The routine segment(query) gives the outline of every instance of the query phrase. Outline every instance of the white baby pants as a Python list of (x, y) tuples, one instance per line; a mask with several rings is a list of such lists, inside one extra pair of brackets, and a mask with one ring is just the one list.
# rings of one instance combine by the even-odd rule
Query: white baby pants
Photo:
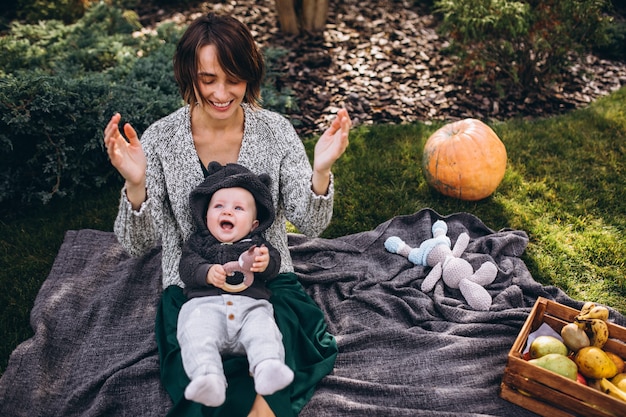
[(201, 375), (214, 374), (223, 375), (222, 355), (247, 355), (250, 373), (254, 373), (255, 366), (266, 359), (277, 359), (284, 362), (284, 347), (282, 343), (282, 336), (275, 322), (272, 305), (266, 300), (258, 300), (246, 296), (225, 294), (224, 295), (193, 298), (183, 304), (178, 318), (177, 337), (180, 345), (183, 364), (186, 373), (192, 380)]

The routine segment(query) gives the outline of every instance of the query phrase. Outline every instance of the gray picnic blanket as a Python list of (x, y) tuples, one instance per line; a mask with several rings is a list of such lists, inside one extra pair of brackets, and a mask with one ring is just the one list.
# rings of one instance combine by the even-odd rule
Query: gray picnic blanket
[[(395, 416), (533, 416), (530, 412), (499, 398), (499, 390), (508, 352), (537, 297), (542, 296), (579, 309), (583, 302), (571, 299), (556, 287), (543, 286), (534, 280), (521, 258), (529, 239), (522, 230), (492, 230), (471, 214), (464, 213), (442, 216), (427, 208), (411, 215), (394, 217), (373, 230), (333, 239), (311, 238), (290, 234), (290, 244), (297, 274), (309, 293), (325, 312), (330, 330), (338, 341), (339, 353), (334, 371), (321, 382), (316, 393), (300, 414), (304, 417)], [(35, 335), (17, 347), (0, 382), (0, 416), (165, 416), (171, 402), (160, 384), (156, 344), (154, 338), (154, 318), (160, 294), (160, 248), (139, 259), (130, 258), (121, 248), (112, 233), (86, 230), (68, 231), (53, 266), (36, 299), (30, 318)], [(414, 247), (432, 236), (431, 226), (438, 218), (447, 222), (452, 243), (462, 231), (470, 234), (470, 244), (463, 256), (476, 268), (484, 261), (492, 261), (499, 267), (496, 281), (487, 287), (494, 300), (490, 311), (475, 311), (467, 306), (461, 294), (438, 283), (432, 293), (423, 293), (419, 287), (428, 270), (384, 249), (384, 240), (395, 234)], [(624, 325), (624, 317), (612, 310), (611, 320)]]

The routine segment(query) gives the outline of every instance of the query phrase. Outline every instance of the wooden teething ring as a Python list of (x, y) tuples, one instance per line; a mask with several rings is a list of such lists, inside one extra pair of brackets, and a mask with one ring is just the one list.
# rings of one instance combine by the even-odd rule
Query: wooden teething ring
[(254, 282), (254, 273), (250, 271), (251, 266), (254, 261), (254, 254), (256, 246), (251, 246), (246, 252), (242, 253), (237, 261), (232, 261), (224, 264), (224, 268), (228, 276), (233, 276), (236, 272), (240, 272), (245, 276), (242, 282), (238, 284), (233, 284), (225, 283), (222, 289), (231, 293), (237, 293), (242, 291), (249, 287)]

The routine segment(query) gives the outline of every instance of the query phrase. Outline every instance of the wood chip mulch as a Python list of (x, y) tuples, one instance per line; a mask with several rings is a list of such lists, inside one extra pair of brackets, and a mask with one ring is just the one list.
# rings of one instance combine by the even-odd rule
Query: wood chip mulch
[(533, 94), (523, 99), (501, 98), (492, 91), (473, 89), (453, 79), (454, 61), (442, 52), (448, 42), (437, 33), (437, 18), (407, 0), (331, 0), (326, 29), (321, 35), (286, 36), (280, 32), (273, 0), (195, 2), (184, 10), (166, 10), (156, 7), (144, 8), (139, 15), (145, 27), (167, 20), (173, 20), (182, 24), (208, 11), (231, 13), (249, 25), (261, 47), (280, 47), (289, 51), (281, 61), (283, 65), (279, 82), (292, 90), (297, 100), (299, 111), (289, 115), (301, 135), (316, 135), (328, 126), (328, 121), (342, 105), (348, 109), (355, 124), (403, 123), (416, 121), (453, 120), (470, 117), (486, 120), (504, 120), (516, 117), (533, 118), (553, 115), (579, 108), (626, 85), (626, 63), (587, 55), (582, 62), (574, 63), (562, 83), (553, 87), (548, 94)]

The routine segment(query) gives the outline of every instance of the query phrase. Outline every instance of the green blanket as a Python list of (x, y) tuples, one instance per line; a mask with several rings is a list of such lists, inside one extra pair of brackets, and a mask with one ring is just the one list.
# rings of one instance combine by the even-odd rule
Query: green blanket
[[(327, 332), (323, 315), (320, 309), (306, 293), (294, 274), (283, 274), (270, 282), (269, 286), (273, 294), (271, 301), (273, 305), (277, 322), (283, 336), (283, 342), (286, 348), (286, 362), (295, 373), (294, 383), (266, 399), (277, 417), (289, 417), (297, 415), (313, 394), (316, 385), (321, 379), (332, 371), (337, 353), (337, 348), (334, 338)], [(186, 416), (222, 416), (226, 417), (247, 416), (255, 397), (254, 384), (248, 370), (248, 363), (245, 357), (233, 357), (224, 359), (224, 367), (228, 383), (226, 401), (220, 408), (208, 408), (184, 399), (183, 392), (189, 381), (182, 367), (180, 349), (176, 336), (176, 325), (179, 311), (186, 298), (179, 287), (171, 286), (164, 291), (157, 317), (156, 335), (159, 348), (162, 380), (166, 389), (174, 401), (174, 405), (168, 415), (173, 417)]]

